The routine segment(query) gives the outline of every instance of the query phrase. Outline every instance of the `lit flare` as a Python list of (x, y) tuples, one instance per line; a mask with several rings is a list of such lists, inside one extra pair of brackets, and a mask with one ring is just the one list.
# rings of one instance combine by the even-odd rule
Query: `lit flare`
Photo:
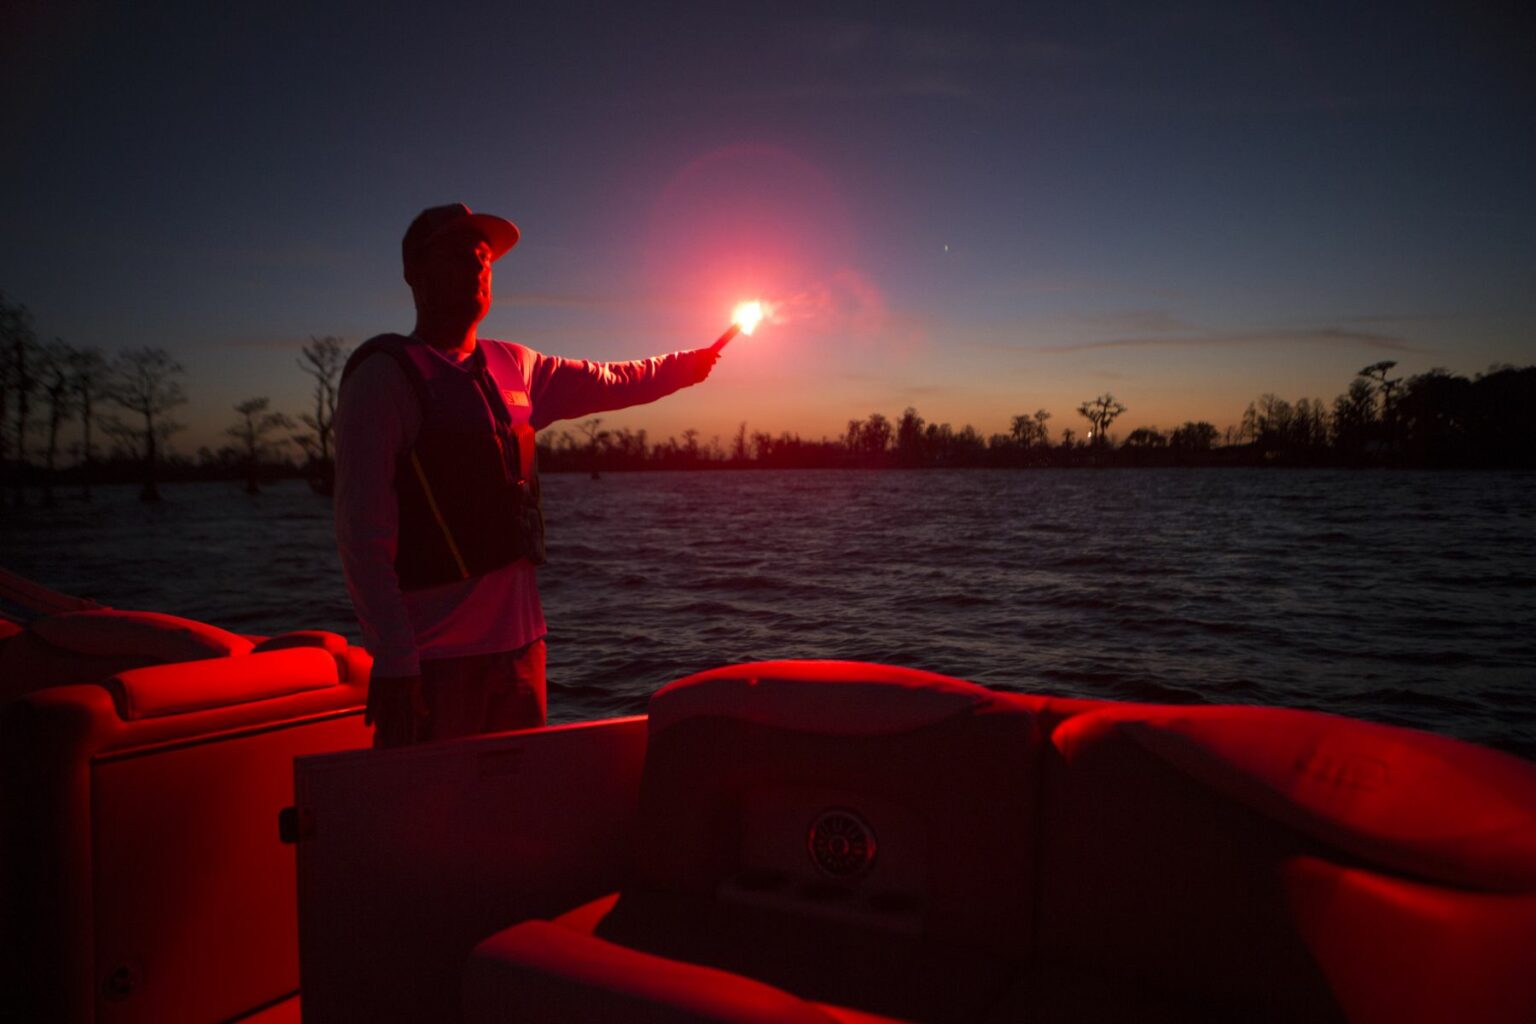
[(761, 300), (752, 300), (738, 304), (733, 312), (733, 323), (713, 344), (713, 348), (718, 352), (733, 338), (740, 332), (751, 336), (765, 315)]
[(741, 327), (741, 333), (751, 336), (764, 316), (762, 304), (759, 299), (739, 304), (735, 309), (733, 315), (733, 322)]

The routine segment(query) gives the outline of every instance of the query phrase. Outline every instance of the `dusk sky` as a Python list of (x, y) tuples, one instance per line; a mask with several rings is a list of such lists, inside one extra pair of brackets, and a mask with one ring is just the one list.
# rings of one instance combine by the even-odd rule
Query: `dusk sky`
[(411, 297), (400, 275), (399, 236), (420, 208), (455, 200), (517, 221), (523, 242), (496, 266), (496, 305), (480, 332), (559, 355), (621, 360), (710, 343), (739, 299), (762, 297), (776, 312), (756, 336), (734, 342), (710, 381), (652, 406), (608, 415), (605, 424), (728, 437), (744, 419), (752, 430), (840, 436), (848, 419), (915, 406), (927, 420), (1003, 432), (1012, 414), (1050, 409), (1052, 430), (1086, 427), (1075, 406), (1107, 390), (1130, 408), (1114, 431), (1204, 418), (1224, 428), (1261, 392), (1332, 400), (1361, 366), (1391, 358), (1403, 373), (1536, 363), (1536, 93), (1529, 19), (1476, 4), (1073, 3), (1065, 6), (877, 3), (348, 5), (98, 4), (63, 1), (12, 9), (0, 45), (0, 292), (30, 307), (40, 336), (108, 350), (149, 344), (169, 349), (188, 369), (177, 451), (220, 445), (237, 401), (262, 394), (293, 415), (307, 408), (308, 382), (294, 362), (309, 335), (338, 334), (349, 344), (412, 325)]

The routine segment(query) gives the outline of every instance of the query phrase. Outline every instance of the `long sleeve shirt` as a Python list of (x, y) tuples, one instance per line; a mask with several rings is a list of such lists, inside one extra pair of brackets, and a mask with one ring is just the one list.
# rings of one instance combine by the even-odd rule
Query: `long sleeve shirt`
[[(543, 636), (546, 630), (533, 565), (525, 559), (477, 577), (414, 591), (402, 591), (394, 566), (398, 540), (398, 500), (395, 477), (400, 457), (414, 445), (423, 414), (409, 380), (394, 359), (379, 353), (363, 359), (347, 377), (340, 393), (335, 425), (336, 471), (334, 498), (336, 533), (346, 583), (378, 676), (415, 675), (421, 660), (518, 649)], [(547, 356), (518, 345), (519, 353), (532, 426), (539, 430), (553, 422), (648, 403), (704, 379), (714, 360), (709, 348), (632, 361), (606, 363)], [(433, 350), (436, 356), (457, 364), (467, 357)]]

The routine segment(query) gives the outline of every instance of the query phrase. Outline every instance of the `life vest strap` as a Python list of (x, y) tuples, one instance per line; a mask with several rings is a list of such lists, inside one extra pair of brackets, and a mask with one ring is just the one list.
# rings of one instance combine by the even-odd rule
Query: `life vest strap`
[(462, 578), (467, 579), (470, 573), (452, 533), (440, 509), (428, 480), (415, 451), (410, 452), (410, 461), (431, 512), (441, 531)]

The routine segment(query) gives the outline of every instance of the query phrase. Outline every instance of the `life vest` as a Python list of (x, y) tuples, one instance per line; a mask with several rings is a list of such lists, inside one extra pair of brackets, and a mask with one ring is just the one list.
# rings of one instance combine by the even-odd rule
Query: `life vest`
[(342, 374), (343, 382), (361, 361), (378, 352), (392, 357), (412, 384), (421, 408), (421, 427), (413, 446), (397, 461), (395, 480), (399, 506), (399, 526), (395, 568), (403, 590), (417, 590), (483, 575), (523, 559), (542, 565), (545, 557), (544, 525), (536, 466), (535, 432), (529, 422), (531, 410), (518, 348), (502, 342), (480, 340), (475, 354), (458, 366), (434, 353), (425, 342), (397, 335), (381, 335), (367, 341), (352, 354)]

